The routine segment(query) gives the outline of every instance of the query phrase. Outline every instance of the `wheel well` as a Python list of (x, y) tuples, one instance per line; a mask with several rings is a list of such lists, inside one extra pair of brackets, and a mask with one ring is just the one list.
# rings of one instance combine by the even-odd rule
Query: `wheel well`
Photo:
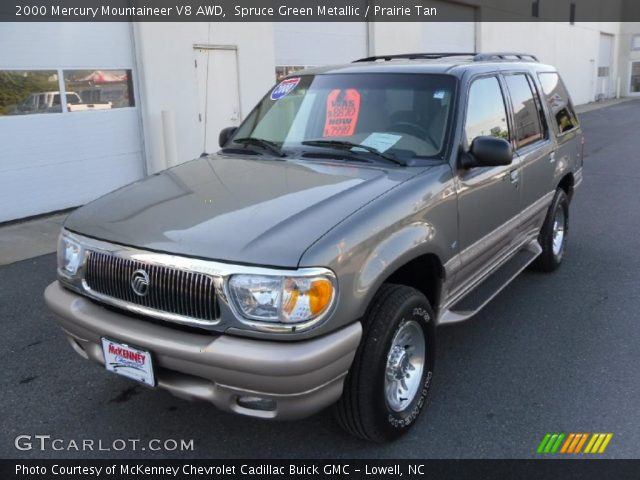
[(427, 254), (416, 258), (399, 268), (388, 277), (385, 282), (413, 287), (423, 293), (429, 301), (432, 308), (436, 314), (438, 309), (444, 276), (444, 270), (438, 257), (432, 254)]
[(571, 172), (563, 177), (559, 183), (558, 187), (564, 190), (571, 201), (574, 189), (574, 177)]

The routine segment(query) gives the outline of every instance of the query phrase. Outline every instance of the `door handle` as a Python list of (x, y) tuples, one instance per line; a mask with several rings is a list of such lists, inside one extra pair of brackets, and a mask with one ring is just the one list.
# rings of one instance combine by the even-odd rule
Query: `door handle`
[(555, 156), (555, 152), (551, 152), (549, 156), (549, 159), (550, 163), (554, 163), (556, 159)]
[(515, 169), (517, 170), (511, 170), (509, 175), (511, 183), (513, 184), (517, 184), (519, 180), (519, 170)]

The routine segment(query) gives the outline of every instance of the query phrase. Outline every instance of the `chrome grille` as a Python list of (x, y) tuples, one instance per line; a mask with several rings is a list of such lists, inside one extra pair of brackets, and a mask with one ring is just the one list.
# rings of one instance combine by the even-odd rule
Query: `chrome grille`
[[(89, 251), (86, 261), (85, 281), (90, 290), (89, 295), (93, 292), (134, 305), (183, 317), (214, 322), (218, 317), (214, 281), (209, 275), (182, 270), (162, 265), (156, 265), (93, 251)], [(148, 279), (146, 295), (137, 295), (132, 286), (132, 275), (139, 270), (146, 272)]]

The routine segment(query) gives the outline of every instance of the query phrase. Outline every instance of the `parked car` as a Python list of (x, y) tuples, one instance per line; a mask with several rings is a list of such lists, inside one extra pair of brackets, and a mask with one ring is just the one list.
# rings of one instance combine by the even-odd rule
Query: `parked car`
[(268, 93), (238, 128), (227, 128), (220, 133), (221, 151), (155, 174), (79, 208), (66, 219), (58, 246), (58, 280), (46, 288), (45, 297), (76, 353), (104, 365), (106, 369), (184, 398), (207, 400), (223, 410), (260, 418), (298, 420), (333, 404), (339, 422), (348, 432), (373, 441), (392, 440), (410, 429), (425, 406), (434, 368), (437, 326), (468, 320), (528, 266), (548, 273), (558, 268), (565, 257), (570, 202), (582, 179), (582, 132), (568, 93), (556, 69), (524, 54), (414, 54), (367, 58), (347, 65), (312, 69), (285, 78)]
[[(38, 113), (51, 113), (62, 112), (61, 99), (60, 92), (56, 91), (50, 91), (46, 92), (40, 92), (29, 95), (21, 104), (16, 107), (15, 114)], [(84, 103), (81, 98), (76, 92), (68, 91), (66, 97), (67, 111), (74, 111), (111, 109), (111, 102), (91, 104)]]

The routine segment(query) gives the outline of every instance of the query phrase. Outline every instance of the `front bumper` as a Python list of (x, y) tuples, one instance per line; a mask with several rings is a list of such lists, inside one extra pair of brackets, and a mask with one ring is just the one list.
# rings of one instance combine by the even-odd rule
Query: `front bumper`
[[(335, 332), (310, 340), (291, 342), (257, 340), (223, 335), (200, 334), (179, 330), (136, 318), (105, 308), (82, 296), (63, 288), (57, 281), (45, 289), (45, 303), (53, 311), (75, 351), (85, 358), (104, 364), (100, 337), (105, 336), (149, 350), (153, 356), (158, 386), (181, 398), (206, 400), (223, 410), (262, 418), (293, 419), (309, 416), (337, 401), (341, 394), (345, 377), (351, 365), (362, 334), (361, 324), (357, 322)], [(274, 401), (276, 407), (271, 410), (260, 410), (238, 405), (239, 396), (252, 396)]]

